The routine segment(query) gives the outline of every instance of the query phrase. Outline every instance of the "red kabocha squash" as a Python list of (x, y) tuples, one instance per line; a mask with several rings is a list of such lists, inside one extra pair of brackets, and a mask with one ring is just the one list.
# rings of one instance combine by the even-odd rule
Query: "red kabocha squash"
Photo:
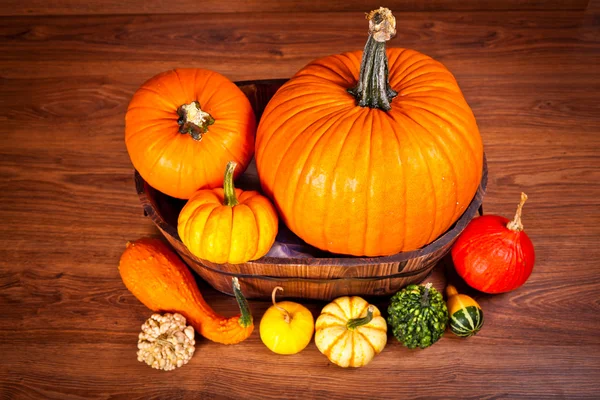
[(494, 215), (485, 215), (472, 220), (455, 243), (451, 251), (453, 261), (457, 272), (465, 281), (468, 285), (482, 292), (493, 294), (511, 291), (523, 285), (532, 273), (535, 261), (534, 247), (528, 236), (523, 230), (521, 219), (522, 208), (527, 198), (523, 192), (514, 220), (510, 221), (505, 217)]
[(277, 209), (287, 226), (302, 239), (315, 247), (332, 252), (360, 256), (382, 256), (419, 248), (431, 242), (448, 229), (465, 211), (476, 192), (482, 175), (483, 147), (476, 121), (453, 76), (442, 64), (416, 51), (397, 48), (386, 50), (386, 43), (395, 33), (395, 20), (390, 11), (382, 8), (368, 14), (370, 35), (364, 50), (327, 57), (314, 61), (300, 71), (277, 92), (266, 108), (257, 131), (256, 152), (257, 167), (264, 192), (273, 199)]
[(236, 85), (218, 73), (202, 69), (178, 69), (159, 74), (143, 84), (133, 96), (127, 111), (125, 137), (127, 149), (133, 165), (151, 186), (168, 195), (178, 198), (187, 199), (198, 189), (219, 187), (222, 183), (223, 171), (228, 161), (233, 160), (239, 164), (235, 177), (244, 172), (253, 155), (256, 124), (255, 115), (247, 98)]

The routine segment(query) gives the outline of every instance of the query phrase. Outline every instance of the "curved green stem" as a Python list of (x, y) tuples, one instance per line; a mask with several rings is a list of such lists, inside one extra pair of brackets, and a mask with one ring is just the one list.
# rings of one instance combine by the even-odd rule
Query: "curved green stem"
[(233, 289), (235, 297), (238, 303), (240, 309), (241, 315), (239, 319), (239, 324), (245, 328), (249, 326), (253, 323), (253, 319), (247, 299), (244, 296), (241, 290), (237, 276), (232, 278), (233, 285)]
[(224, 193), (224, 205), (232, 207), (239, 204), (237, 199), (236, 194), (233, 178), (234, 171), (238, 163), (231, 161), (227, 163), (224, 179), (224, 187), (223, 185)]
[(350, 319), (345, 326), (349, 329), (355, 329), (360, 326), (368, 324), (373, 318), (374, 307), (373, 305), (369, 305), (367, 310), (367, 314), (365, 317), (359, 318)]
[(388, 59), (386, 53), (386, 41), (390, 40), (396, 33), (395, 27), (396, 25), (395, 19), (389, 9), (381, 8), (379, 10), (375, 10), (368, 14), (370, 35), (364, 48), (358, 83), (355, 87), (348, 89), (348, 92), (355, 97), (359, 106), (364, 107), (377, 108), (386, 111), (391, 110), (391, 101), (398, 93), (391, 88), (389, 81)]

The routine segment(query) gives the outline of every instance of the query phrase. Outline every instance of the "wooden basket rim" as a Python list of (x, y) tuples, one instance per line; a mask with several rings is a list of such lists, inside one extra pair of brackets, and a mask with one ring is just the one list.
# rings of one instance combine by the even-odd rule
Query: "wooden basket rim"
[[(452, 241), (463, 231), (466, 226), (476, 215), (482, 204), (487, 185), (487, 162), (484, 154), (483, 170), (481, 182), (477, 192), (470, 204), (463, 214), (452, 227), (434, 241), (422, 248), (406, 252), (401, 252), (390, 256), (368, 257), (313, 257), (290, 258), (278, 257), (263, 257), (257, 260), (247, 262), (247, 264), (309, 265), (324, 266), (333, 264), (346, 266), (367, 265), (377, 265), (383, 263), (397, 263), (428, 255), (442, 248)], [(147, 195), (145, 188), (148, 184), (141, 176), (136, 169), (134, 174), (137, 193), (146, 215), (164, 232), (183, 245), (180, 239), (176, 228), (166, 222), (153, 206)]]
[[(363, 266), (403, 262), (428, 255), (451, 243), (464, 229), (469, 222), (473, 219), (482, 205), (484, 195), (486, 191), (488, 170), (486, 157), (484, 152), (482, 176), (480, 184), (477, 191), (468, 207), (459, 219), (443, 234), (429, 244), (419, 249), (387, 256), (371, 257), (355, 257), (351, 256), (291, 258), (277, 257), (263, 257), (257, 260), (247, 262), (247, 264), (266, 265), (302, 265), (327, 266), (333, 264), (347, 266)], [(153, 206), (147, 195), (145, 186), (149, 185), (141, 176), (138, 171), (134, 169), (134, 176), (137, 193), (146, 215), (150, 217), (156, 226), (183, 246), (178, 234), (177, 229), (166, 222)], [(235, 82), (237, 86), (280, 84), (284, 83), (286, 79), (271, 79), (265, 80)]]

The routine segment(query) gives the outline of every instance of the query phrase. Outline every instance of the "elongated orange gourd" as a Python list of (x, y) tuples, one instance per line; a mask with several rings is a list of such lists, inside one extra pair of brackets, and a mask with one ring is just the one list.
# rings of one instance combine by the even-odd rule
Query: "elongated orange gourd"
[(285, 224), (298, 236), (313, 246), (332, 252), (360, 256), (379, 256), (417, 249), (433, 241), (448, 229), (464, 212), (475, 195), (482, 176), (483, 146), (475, 118), (452, 74), (439, 62), (416, 51), (398, 48), (386, 49), (386, 43), (395, 33), (395, 19), (388, 9), (380, 9), (369, 14), (370, 35), (364, 50), (326, 57), (311, 62), (281, 87), (268, 104), (260, 121), (256, 142), (256, 163), (263, 190), (272, 199)]
[(124, 284), (134, 296), (150, 309), (156, 312), (177, 312), (183, 315), (196, 331), (208, 339), (218, 343), (229, 344), (239, 343), (249, 337), (254, 328), (253, 321), (247, 301), (243, 296), (236, 278), (233, 285), (235, 295), (241, 311), (241, 315), (229, 318), (224, 317), (216, 313), (205, 301), (197, 286), (193, 276), (184, 263), (161, 240), (149, 238), (143, 238), (133, 242), (129, 242), (120, 260), (119, 271)]

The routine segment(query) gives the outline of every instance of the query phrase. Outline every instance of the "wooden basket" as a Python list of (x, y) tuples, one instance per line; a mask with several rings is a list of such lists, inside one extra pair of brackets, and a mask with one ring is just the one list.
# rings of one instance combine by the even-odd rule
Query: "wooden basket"
[[(336, 256), (312, 258), (290, 258), (266, 257), (242, 264), (217, 264), (199, 259), (190, 253), (180, 239), (176, 228), (178, 215), (185, 202), (166, 195), (153, 188), (135, 171), (135, 180), (137, 192), (145, 212), (187, 264), (214, 288), (232, 296), (231, 277), (238, 277), (247, 298), (268, 298), (275, 286), (284, 286), (286, 297), (328, 300), (345, 295), (390, 295), (408, 284), (421, 282), (432, 270), (440, 259), (447, 254), (458, 236), (481, 207), (487, 183), (487, 165), (484, 158), (482, 180), (477, 192), (466, 211), (452, 227), (431, 244), (417, 250), (384, 257), (344, 257)], [(285, 80), (240, 82), (236, 83), (249, 99), (259, 119), (269, 100)], [(253, 163), (235, 185), (243, 189), (257, 189), (258, 181), (255, 168)]]

